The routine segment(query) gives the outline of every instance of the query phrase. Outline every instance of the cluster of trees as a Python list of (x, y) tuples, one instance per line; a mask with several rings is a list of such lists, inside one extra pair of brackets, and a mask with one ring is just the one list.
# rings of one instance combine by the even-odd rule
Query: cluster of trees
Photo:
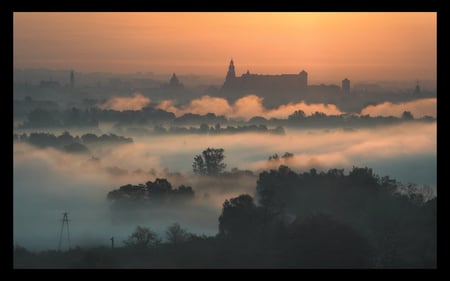
[(350, 227), (363, 238), (371, 247), (370, 262), (371, 266), (391, 267), (410, 267), (433, 266), (436, 261), (436, 199), (431, 189), (425, 186), (420, 188), (413, 184), (406, 185), (388, 177), (380, 177), (374, 174), (371, 169), (354, 167), (346, 176), (343, 169), (331, 169), (327, 172), (318, 173), (315, 169), (302, 173), (296, 173), (285, 166), (280, 166), (279, 169), (261, 173), (257, 182), (257, 193), (258, 203), (264, 210), (265, 216), (262, 224), (267, 224), (267, 217), (277, 217), (301, 219), (319, 213), (327, 215), (340, 223)]
[(282, 126), (278, 126), (272, 129), (267, 128), (267, 126), (263, 125), (255, 125), (233, 126), (229, 125), (225, 127), (221, 127), (220, 123), (218, 123), (214, 126), (209, 126), (205, 123), (203, 123), (198, 127), (188, 127), (190, 128), (182, 127), (177, 127), (173, 126), (167, 129), (162, 126), (158, 125), (154, 127), (154, 132), (161, 134), (225, 134), (250, 133), (264, 133), (281, 134), (285, 134), (285, 130)]
[(120, 144), (129, 143), (133, 142), (133, 139), (113, 134), (105, 134), (98, 136), (94, 134), (88, 133), (81, 136), (72, 136), (69, 132), (65, 131), (60, 136), (49, 133), (30, 133), (28, 136), (26, 133), (20, 134), (14, 134), (13, 137), (14, 141), (26, 142), (30, 144), (41, 148), (52, 147), (64, 150), (70, 152), (89, 152), (88, 147), (87, 149), (86, 145), (102, 144), (100, 145), (109, 144)]
[[(247, 193), (225, 200), (220, 216), (217, 235), (210, 237), (193, 235), (175, 223), (166, 230), (166, 243), (152, 229), (139, 226), (124, 242), (125, 246), (112, 249), (101, 248), (84, 250), (78, 249), (63, 253), (58, 252), (34, 254), (16, 246), (15, 264), (19, 266), (50, 266), (52, 261), (60, 266), (72, 267), (124, 267), (161, 268), (167, 267), (222, 268), (369, 268), (436, 268), (436, 198), (428, 188), (419, 188), (413, 184), (404, 185), (391, 178), (375, 175), (370, 168), (354, 167), (347, 175), (342, 168), (319, 172), (314, 169), (299, 174), (282, 165), (278, 169), (261, 172), (257, 182), (255, 198)], [(153, 187), (160, 193), (168, 193), (170, 184), (163, 180), (150, 183), (151, 189), (143, 185), (136, 187), (130, 186), (122, 187), (131, 198), (135, 194), (149, 192)], [(120, 194), (112, 192), (110, 196)], [(135, 197), (141, 199), (142, 195)]]
[(372, 267), (373, 250), (372, 246), (367, 239), (352, 227), (338, 220), (327, 214), (318, 213), (290, 218), (280, 210), (273, 209), (268, 206), (255, 203), (253, 198), (249, 194), (244, 194), (224, 202), (222, 212), (219, 218), (219, 231), (218, 238), (225, 244), (237, 251), (234, 257), (243, 256), (243, 262), (249, 266), (261, 266), (293, 268), (359, 268)]
[[(133, 233), (125, 240), (123, 242), (126, 247), (139, 248), (154, 248), (160, 246), (163, 242), (163, 241), (156, 232), (147, 227), (137, 226)], [(176, 222), (167, 227), (165, 233), (166, 243), (175, 246), (184, 243), (188, 241), (197, 239), (200, 237), (195, 234), (189, 232), (178, 223)]]
[(107, 198), (112, 201), (115, 205), (119, 205), (129, 203), (145, 203), (143, 204), (152, 203), (169, 203), (175, 201), (186, 200), (194, 198), (195, 193), (191, 186), (180, 185), (178, 188), (173, 188), (170, 182), (165, 179), (157, 178), (154, 182), (150, 181), (144, 184), (134, 185), (128, 184), (121, 187), (108, 193)]
[[(412, 184), (405, 185), (388, 177), (380, 177), (367, 167), (362, 168), (354, 167), (347, 175), (342, 168), (319, 172), (314, 169), (301, 173), (297, 173), (282, 165), (276, 170), (272, 170), (260, 173), (257, 183), (255, 200), (249, 193), (225, 200), (219, 220), (219, 233), (214, 237), (199, 239), (197, 251), (204, 253), (208, 247), (207, 256), (189, 261), (180, 259), (179, 266), (193, 263), (197, 266), (209, 265), (216, 267), (267, 267), (346, 268), (393, 267), (397, 268), (432, 267), (436, 266), (436, 199), (429, 187), (420, 188)], [(179, 249), (181, 257), (189, 255), (189, 244), (186, 240)]]

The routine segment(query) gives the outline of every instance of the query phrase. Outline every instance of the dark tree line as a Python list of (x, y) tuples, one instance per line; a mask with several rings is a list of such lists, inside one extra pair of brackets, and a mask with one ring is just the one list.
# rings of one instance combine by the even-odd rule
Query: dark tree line
[(305, 127), (309, 128), (326, 127), (334, 127), (355, 128), (380, 125), (398, 124), (407, 121), (411, 121), (432, 122), (437, 120), (430, 116), (425, 116), (421, 118), (414, 118), (411, 112), (407, 111), (403, 112), (401, 117), (386, 116), (352, 115), (343, 114), (341, 115), (327, 115), (321, 112), (315, 112), (309, 116), (306, 116), (305, 112), (301, 110), (295, 110), (287, 119), (271, 120), (263, 124), (280, 124), (291, 127)]
[(173, 188), (170, 182), (165, 179), (158, 178), (153, 182), (149, 181), (145, 184), (133, 185), (129, 184), (119, 187), (119, 188), (108, 193), (107, 198), (117, 205), (128, 203), (145, 203), (143, 204), (152, 203), (168, 203), (176, 201), (177, 202), (194, 198), (195, 193), (191, 186), (180, 185), (178, 188)]
[[(405, 111), (400, 118), (392, 116), (386, 117), (380, 116), (374, 117), (367, 115), (360, 116), (355, 114), (327, 115), (322, 112), (314, 112), (311, 116), (306, 116), (305, 112), (300, 109), (282, 119), (275, 118), (267, 119), (258, 115), (247, 121), (228, 120), (225, 116), (217, 116), (213, 113), (202, 115), (190, 113), (177, 117), (171, 112), (166, 111), (148, 106), (140, 110), (129, 110), (121, 111), (101, 109), (95, 107), (88, 109), (73, 108), (64, 110), (56, 110), (37, 108), (28, 113), (25, 121), (17, 127), (22, 128), (82, 128), (89, 127), (98, 128), (99, 122), (115, 122), (118, 128), (134, 124), (141, 125), (154, 125), (156, 133), (214, 133), (266, 132), (278, 134), (284, 134), (284, 127), (306, 127), (310, 128), (325, 127), (362, 127), (386, 124), (398, 124), (402, 122), (411, 121), (433, 122), (437, 119), (430, 116), (415, 118), (410, 111)], [(199, 129), (190, 129), (179, 127), (179, 125), (200, 125)], [(174, 125), (168, 130), (160, 126), (161, 123), (168, 123)], [(217, 124), (230, 125), (223, 128), (217, 128)], [(233, 126), (229, 123), (239, 123), (243, 125)], [(275, 129), (267, 129), (267, 126), (273, 126)]]
[(274, 128), (269, 128), (265, 125), (251, 125), (234, 126), (228, 125), (225, 127), (221, 127), (220, 123), (218, 123), (214, 126), (209, 126), (205, 123), (201, 123), (199, 127), (188, 127), (190, 128), (182, 127), (172, 126), (167, 129), (162, 126), (158, 125), (154, 127), (154, 132), (160, 134), (208, 134), (212, 135), (223, 134), (228, 134), (251, 133), (265, 133), (282, 135), (286, 133), (282, 126), (278, 126)]
[(25, 134), (14, 134), (13, 137), (14, 141), (18, 141), (25, 142), (30, 144), (41, 148), (50, 147), (59, 148), (65, 150), (69, 152), (87, 152), (89, 151), (86, 145), (105, 144), (122, 144), (129, 143), (133, 142), (133, 139), (113, 134), (105, 134), (98, 136), (94, 134), (88, 133), (81, 136), (73, 136), (67, 131), (58, 136), (53, 134), (47, 133), (30, 133), (29, 135)]

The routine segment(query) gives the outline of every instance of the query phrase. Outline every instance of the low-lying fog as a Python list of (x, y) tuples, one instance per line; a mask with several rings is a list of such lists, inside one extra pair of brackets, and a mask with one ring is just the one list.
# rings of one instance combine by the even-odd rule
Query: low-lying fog
[[(218, 229), (218, 219), (224, 199), (244, 193), (254, 195), (258, 172), (264, 169), (276, 168), (281, 164), (285, 164), (295, 171), (302, 171), (314, 168), (321, 170), (332, 168), (344, 168), (346, 174), (352, 166), (368, 166), (381, 176), (388, 175), (404, 183), (415, 183), (436, 188), (436, 124), (410, 123), (402, 125), (347, 131), (341, 129), (327, 130), (298, 130), (286, 129), (286, 135), (254, 134), (214, 135), (180, 135), (141, 137), (133, 136), (134, 142), (129, 144), (91, 148), (91, 155), (68, 154), (54, 149), (40, 149), (21, 143), (14, 143), (14, 242), (33, 250), (54, 249), (58, 246), (62, 215), (66, 210), (69, 214), (71, 242), (72, 246), (109, 245), (111, 236), (115, 237), (116, 245), (120, 245), (138, 224), (150, 227), (163, 237), (165, 228), (173, 222), (178, 222), (190, 231), (201, 234), (214, 235)], [(174, 188), (182, 184), (191, 185), (195, 192), (195, 199), (187, 205), (159, 207), (139, 213), (130, 212), (125, 220), (115, 217), (106, 198), (108, 192), (123, 185), (144, 183), (157, 177), (167, 177)], [(230, 178), (219, 181), (197, 177), (192, 174), (193, 157), (208, 147), (223, 148), (228, 171), (234, 168), (253, 171), (256, 176), (243, 176), (237, 179)], [(294, 158), (286, 162), (270, 163), (267, 158), (276, 153), (280, 156), (286, 152), (294, 153)]]

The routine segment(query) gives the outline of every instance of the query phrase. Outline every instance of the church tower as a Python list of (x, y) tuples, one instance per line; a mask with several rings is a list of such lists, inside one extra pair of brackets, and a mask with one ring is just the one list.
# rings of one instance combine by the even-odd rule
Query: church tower
[(235, 74), (235, 69), (233, 59), (231, 59), (229, 66), (229, 67), (226, 79), (228, 80), (229, 79), (234, 79), (236, 77)]
[(235, 73), (235, 69), (233, 59), (231, 59), (228, 70), (226, 78), (224, 84), (223, 88), (231, 88), (236, 77)]

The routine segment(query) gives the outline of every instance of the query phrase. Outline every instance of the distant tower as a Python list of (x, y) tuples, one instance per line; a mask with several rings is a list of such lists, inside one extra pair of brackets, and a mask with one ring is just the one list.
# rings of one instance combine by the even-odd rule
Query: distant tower
[(343, 80), (342, 81), (342, 91), (345, 93), (349, 93), (350, 91), (350, 80), (346, 78)]
[(174, 72), (169, 82), (169, 87), (172, 88), (178, 88), (182, 87), (182, 85), (179, 81), (175, 73)]
[(414, 92), (415, 94), (419, 94), (421, 90), (419, 85), (419, 81), (417, 81), (416, 86)]
[(301, 87), (306, 88), (307, 88), (308, 85), (307, 80), (308, 73), (304, 70), (303, 70), (299, 73), (300, 79)]
[(68, 218), (68, 214), (69, 213), (65, 212), (63, 214), (62, 224), (61, 226), (60, 237), (58, 247), (58, 251), (60, 251), (61, 247), (62, 239), (64, 230), (64, 226), (66, 226), (67, 230), (67, 238), (69, 250), (71, 248), (70, 241), (70, 237), (69, 226), (68, 222), (69, 222)]
[(235, 69), (233, 59), (231, 59), (229, 66), (228, 72), (227, 75), (226, 80), (231, 80), (235, 78), (236, 77), (235, 74)]
[(236, 76), (235, 73), (235, 69), (233, 59), (231, 59), (226, 77), (223, 87), (224, 88), (233, 88), (233, 86), (235, 83)]
[(74, 72), (75, 71), (71, 70), (70, 75), (70, 88), (74, 88), (75, 79), (74, 76)]

